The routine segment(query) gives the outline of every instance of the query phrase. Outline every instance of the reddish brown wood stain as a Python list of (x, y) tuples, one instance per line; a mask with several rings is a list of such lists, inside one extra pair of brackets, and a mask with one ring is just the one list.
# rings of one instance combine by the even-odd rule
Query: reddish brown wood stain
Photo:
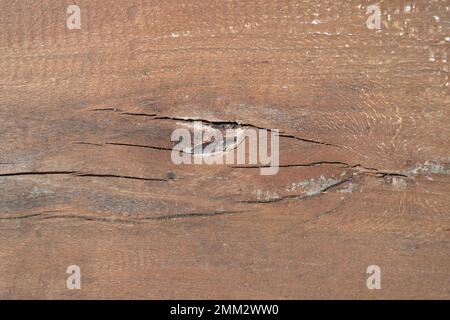
[[(449, 1), (415, 1), (411, 12), (405, 12), (408, 1), (381, 1), (382, 25), (380, 32), (366, 27), (368, 1), (109, 1), (103, 0), (75, 1), (81, 9), (81, 30), (66, 29), (66, 8), (72, 1), (1, 0), (0, 7), (0, 297), (4, 299), (23, 298), (245, 298), (249, 299), (318, 298), (450, 298), (449, 73)], [(170, 159), (171, 132), (180, 126), (178, 120), (231, 121), (280, 130), (280, 170), (276, 176), (259, 176), (259, 168), (235, 168), (224, 165), (174, 165)], [(65, 269), (74, 263), (82, 268), (82, 290), (67, 290)], [(382, 269), (382, 290), (368, 290), (366, 268), (374, 263)]]

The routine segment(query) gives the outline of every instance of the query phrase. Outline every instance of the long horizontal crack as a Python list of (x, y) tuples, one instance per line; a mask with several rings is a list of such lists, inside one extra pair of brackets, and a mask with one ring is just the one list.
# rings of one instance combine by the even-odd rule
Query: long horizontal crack
[(336, 147), (340, 147), (339, 145), (323, 142), (309, 139), (297, 137), (297, 136), (285, 134), (284, 133), (280, 133), (279, 135), (280, 137), (289, 138), (301, 141), (306, 142), (323, 145)]
[(0, 173), (0, 177), (20, 176), (24, 176), (41, 175), (72, 175), (76, 173), (76, 171), (32, 171), (30, 172), (18, 172), (4, 173)]
[[(351, 168), (352, 166), (346, 163), (337, 161), (320, 161), (316, 162), (301, 164), (291, 164), (279, 165), (278, 167), (282, 168), (297, 167), (307, 167), (325, 165), (340, 165), (346, 168)], [(271, 167), (268, 165), (254, 165), (246, 166), (242, 165), (244, 166), (230, 166), (228, 167), (235, 168), (240, 168), (244, 169), (249, 168), (264, 168)]]
[(87, 177), (103, 177), (110, 178), (129, 179), (134, 180), (153, 181), (168, 181), (167, 179), (159, 178), (148, 178), (144, 177), (128, 176), (124, 175), (104, 174), (84, 173), (77, 173), (74, 175), (78, 176)]
[(124, 143), (111, 142), (107, 142), (106, 145), (125, 146), (132, 147), (145, 148), (158, 150), (167, 151), (172, 151), (172, 148), (164, 147), (153, 146), (136, 144)]
[(34, 218), (39, 217), (39, 220), (62, 219), (72, 219), (88, 221), (93, 221), (114, 223), (131, 224), (137, 224), (144, 223), (147, 221), (167, 221), (179, 219), (183, 219), (201, 217), (210, 217), (215, 216), (228, 215), (240, 213), (249, 212), (249, 210), (241, 211), (223, 211), (201, 212), (184, 213), (178, 214), (149, 217), (134, 219), (120, 219), (109, 217), (90, 216), (82, 215), (65, 215), (61, 214), (53, 215), (49, 215), (46, 213), (55, 212), (57, 211), (50, 211), (39, 213), (25, 215), (12, 217), (0, 217), (0, 220), (21, 220)]
[(172, 148), (167, 147), (163, 147), (147, 145), (135, 144), (131, 143), (111, 142), (105, 142), (104, 144), (87, 142), (73, 142), (74, 144), (85, 145), (99, 146), (101, 147), (107, 145), (121, 146), (132, 147), (145, 148), (157, 150), (166, 151), (172, 151)]
[(16, 216), (8, 216), (6, 217), (0, 216), (0, 220), (24, 220), (37, 217), (40, 216), (44, 216), (45, 214), (58, 212), (61, 210), (46, 210), (46, 211), (35, 213), (22, 215)]
[(157, 114), (153, 114), (141, 113), (125, 112), (122, 112), (122, 114), (127, 115), (138, 116), (153, 117), (157, 116)]
[[(339, 165), (345, 168), (355, 169), (359, 169), (360, 173), (362, 174), (380, 177), (392, 176), (408, 178), (409, 176), (405, 174), (396, 172), (388, 172), (380, 171), (377, 169), (364, 167), (360, 165), (352, 165), (344, 162), (336, 161), (319, 161), (315, 162), (300, 164), (289, 164), (279, 165), (278, 167), (282, 168), (297, 167), (310, 167), (324, 165)], [(239, 169), (265, 168), (270, 167), (269, 165), (244, 165), (240, 166), (233, 165), (228, 167)]]
[(50, 216), (45, 216), (40, 219), (41, 220), (62, 219), (70, 219), (86, 221), (108, 222), (109, 223), (131, 224), (135, 224), (139, 223), (133, 220), (120, 219), (108, 218), (89, 216), (67, 215), (52, 215)]
[(32, 218), (37, 216), (41, 216), (43, 214), (41, 213), (34, 213), (36, 214), (32, 214), (20, 216), (2, 217), (0, 217), (0, 220), (19, 220)]
[(246, 211), (215, 211), (211, 212), (197, 212), (180, 214), (170, 215), (152, 217), (148, 217), (139, 219), (140, 221), (145, 220), (170, 220), (186, 218), (205, 217), (224, 215), (228, 215), (232, 214), (248, 212)]
[(0, 173), (0, 177), (24, 176), (47, 175), (69, 175), (81, 177), (89, 177), (110, 178), (129, 179), (133, 180), (156, 181), (168, 181), (168, 179), (158, 178), (151, 178), (131, 176), (122, 175), (108, 174), (102, 174), (92, 173), (73, 171), (35, 171), (31, 172), (20, 172), (4, 173)]

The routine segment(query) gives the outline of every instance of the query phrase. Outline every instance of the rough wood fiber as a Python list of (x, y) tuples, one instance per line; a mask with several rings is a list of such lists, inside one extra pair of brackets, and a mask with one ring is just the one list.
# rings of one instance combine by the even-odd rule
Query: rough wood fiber
[[(66, 9), (73, 1), (0, 0), (0, 298), (24, 298), (270, 298), (450, 298), (450, 122), (449, 74), (450, 1), (380, 1), (382, 25), (380, 32), (366, 27), (368, 1), (276, 1), (272, 0), (230, 1), (133, 1), (76, 0), (81, 9), (81, 30), (66, 29)], [(258, 168), (236, 168), (224, 165), (174, 165), (170, 160), (171, 131), (195, 119), (203, 119), (205, 123), (230, 121), (280, 130), (280, 172), (273, 176), (260, 176)], [(82, 267), (82, 290), (66, 289), (66, 268), (73, 263)], [(374, 263), (382, 269), (382, 290), (368, 290), (366, 268)]]

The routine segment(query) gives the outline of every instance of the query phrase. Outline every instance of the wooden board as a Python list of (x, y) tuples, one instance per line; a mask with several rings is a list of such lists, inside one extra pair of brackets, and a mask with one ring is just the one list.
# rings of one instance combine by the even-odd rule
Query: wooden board
[[(450, 108), (449, 85), (450, 3), (446, 1), (381, 1), (381, 31), (367, 28), (367, 1), (315, 1), (267, 0), (232, 1), (76, 0), (81, 10), (81, 30), (70, 30), (66, 27), (68, 0), (0, 0), (0, 299), (113, 299), (213, 299), (395, 298), (450, 299)], [(229, 165), (176, 165), (171, 161), (172, 131), (197, 121), (224, 129), (229, 123), (248, 128), (280, 129), (280, 169), (277, 175), (262, 176), (258, 167), (237, 168)], [(369, 290), (366, 285), (368, 265), (381, 267), (382, 290)], [(81, 266), (81, 290), (67, 290), (68, 265)]]

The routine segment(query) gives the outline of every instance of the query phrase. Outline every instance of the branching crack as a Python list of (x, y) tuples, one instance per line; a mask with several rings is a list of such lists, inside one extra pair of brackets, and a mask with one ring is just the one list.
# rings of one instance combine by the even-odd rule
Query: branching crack
[(400, 172), (393, 172), (381, 171), (375, 168), (373, 168), (365, 167), (360, 164), (355, 164), (357, 165), (352, 165), (351, 168), (354, 169), (358, 170), (361, 174), (383, 178), (387, 176), (389, 176), (406, 178), (410, 177), (408, 175)]
[[(149, 117), (156, 120), (165, 120), (185, 122), (189, 122), (189, 123), (197, 121), (207, 124), (214, 128), (228, 128), (249, 127), (263, 130), (272, 131), (275, 129), (266, 128), (258, 126), (253, 124), (241, 122), (236, 120), (211, 120), (199, 118), (180, 117), (168, 116), (164, 116), (152, 113), (141, 113), (125, 112), (119, 109), (115, 108), (101, 108), (97, 109), (91, 109), (91, 111), (115, 111), (119, 112), (124, 115), (141, 116)], [(305, 142), (329, 146), (340, 147), (339, 145), (318, 141), (310, 139), (303, 138), (280, 131), (279, 136), (285, 138), (293, 139)]]
[[(213, 127), (228, 128), (249, 127), (263, 130), (272, 131), (275, 129), (266, 128), (258, 126), (253, 124), (241, 122), (235, 120), (233, 121), (211, 120), (204, 119), (198, 118), (186, 118), (178, 117), (160, 116), (156, 116), (152, 119), (170, 120), (186, 122), (190, 122), (199, 121), (210, 125)], [(339, 147), (338, 145), (317, 141), (310, 139), (301, 138), (296, 136), (287, 134), (281, 131), (280, 130), (279, 136), (285, 138), (289, 138), (311, 143), (324, 145), (331, 146)]]
[(262, 204), (279, 202), (285, 200), (289, 199), (293, 199), (302, 200), (306, 198), (312, 197), (323, 194), (345, 183), (349, 182), (353, 180), (353, 177), (348, 177), (350, 178), (340, 180), (334, 183), (330, 184), (323, 188), (319, 190), (309, 193), (298, 195), (288, 195), (275, 198), (271, 199), (263, 200), (257, 199), (259, 200), (249, 200), (239, 201), (239, 203), (254, 204)]

